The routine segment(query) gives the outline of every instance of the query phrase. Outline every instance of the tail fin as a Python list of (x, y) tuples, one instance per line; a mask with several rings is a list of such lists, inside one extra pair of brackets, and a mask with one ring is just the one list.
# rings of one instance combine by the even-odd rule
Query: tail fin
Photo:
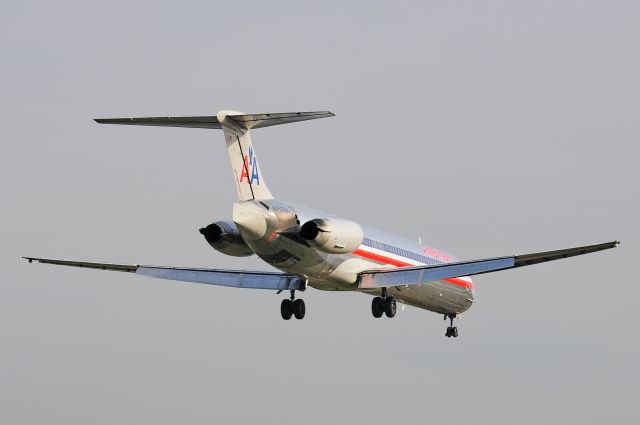
[(238, 196), (241, 201), (256, 199), (271, 199), (272, 195), (265, 182), (259, 167), (255, 151), (251, 143), (250, 130), (270, 126), (333, 116), (335, 115), (329, 111), (306, 112), (254, 114), (245, 114), (233, 111), (221, 111), (215, 116), (177, 117), (122, 118), (108, 119), (95, 119), (97, 123), (152, 126), (182, 127), (216, 129), (223, 129), (230, 159), (234, 175)]
[(260, 170), (255, 151), (252, 144), (249, 129), (242, 125), (244, 122), (235, 118), (247, 116), (241, 113), (232, 111), (221, 111), (217, 113), (217, 118), (223, 129), (227, 148), (234, 176), (238, 196), (241, 201), (256, 199), (269, 199), (274, 198), (265, 182)]

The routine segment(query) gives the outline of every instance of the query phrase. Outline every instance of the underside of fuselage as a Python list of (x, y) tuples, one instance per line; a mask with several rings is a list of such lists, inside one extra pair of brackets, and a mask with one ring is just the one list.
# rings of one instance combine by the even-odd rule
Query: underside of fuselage
[(255, 201), (245, 201), (234, 204), (233, 219), (246, 243), (255, 254), (272, 266), (284, 272), (293, 274), (306, 278), (308, 286), (321, 290), (332, 291), (357, 291), (375, 296), (388, 295), (405, 304), (443, 314), (459, 314), (471, 307), (473, 300), (473, 286), (470, 278), (441, 280), (414, 285), (404, 285), (381, 289), (370, 289), (362, 290), (358, 288), (358, 274), (365, 270), (396, 267), (404, 265), (437, 264), (454, 260), (453, 256), (408, 240), (371, 229), (365, 228), (365, 243), (352, 252), (340, 254), (327, 253), (313, 246), (299, 236), (301, 224), (316, 219), (329, 219), (335, 215), (274, 199)]

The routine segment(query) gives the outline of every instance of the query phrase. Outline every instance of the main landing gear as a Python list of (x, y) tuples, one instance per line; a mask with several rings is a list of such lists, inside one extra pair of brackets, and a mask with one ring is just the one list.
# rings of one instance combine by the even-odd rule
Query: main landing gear
[(444, 319), (445, 321), (448, 317), (450, 320), (451, 326), (447, 327), (447, 329), (445, 335), (447, 337), (458, 337), (458, 328), (453, 326), (453, 321), (456, 317), (458, 315), (454, 314), (446, 314), (444, 315)]
[(284, 320), (290, 320), (292, 316), (299, 320), (304, 318), (306, 309), (305, 305), (304, 300), (300, 299), (295, 299), (295, 290), (291, 290), (291, 295), (289, 299), (282, 300), (281, 305), (281, 315)]
[(392, 296), (387, 296), (386, 292), (386, 288), (383, 288), (382, 297), (377, 296), (373, 298), (371, 306), (372, 313), (375, 318), (380, 318), (384, 313), (388, 318), (393, 318), (396, 314), (396, 310), (397, 310), (395, 298)]

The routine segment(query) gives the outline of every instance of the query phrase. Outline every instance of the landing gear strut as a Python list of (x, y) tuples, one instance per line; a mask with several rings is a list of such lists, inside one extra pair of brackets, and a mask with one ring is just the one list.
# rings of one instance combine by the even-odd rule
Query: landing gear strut
[(445, 335), (447, 337), (458, 337), (458, 328), (453, 326), (453, 320), (458, 316), (455, 314), (445, 314), (444, 316), (444, 320), (448, 319), (449, 317), (451, 326), (447, 327), (447, 329)]
[(291, 295), (289, 299), (282, 300), (281, 305), (281, 315), (284, 320), (290, 320), (292, 316), (299, 320), (304, 318), (306, 310), (304, 300), (300, 299), (295, 299), (295, 290), (291, 290)]
[(386, 288), (383, 288), (382, 293), (382, 297), (374, 297), (372, 301), (371, 307), (372, 313), (375, 318), (380, 318), (384, 313), (388, 318), (393, 318), (396, 314), (396, 310), (397, 310), (395, 298), (391, 296), (387, 296), (386, 292)]

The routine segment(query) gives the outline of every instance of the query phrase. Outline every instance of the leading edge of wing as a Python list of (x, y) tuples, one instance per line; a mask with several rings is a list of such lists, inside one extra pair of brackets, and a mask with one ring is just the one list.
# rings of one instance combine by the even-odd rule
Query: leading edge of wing
[(600, 244), (550, 251), (529, 254), (500, 257), (429, 266), (415, 266), (392, 269), (374, 269), (361, 272), (358, 278), (358, 289), (364, 289), (419, 284), (441, 279), (468, 276), (498, 271), (552, 261), (614, 248), (620, 244), (619, 240)]
[(215, 269), (170, 267), (158, 266), (130, 265), (62, 260), (31, 257), (21, 257), (30, 263), (34, 261), (45, 264), (61, 265), (74, 267), (134, 273), (139, 275), (163, 279), (221, 286), (256, 289), (289, 290), (299, 289), (302, 283), (302, 278), (295, 275), (266, 271), (233, 270)]

